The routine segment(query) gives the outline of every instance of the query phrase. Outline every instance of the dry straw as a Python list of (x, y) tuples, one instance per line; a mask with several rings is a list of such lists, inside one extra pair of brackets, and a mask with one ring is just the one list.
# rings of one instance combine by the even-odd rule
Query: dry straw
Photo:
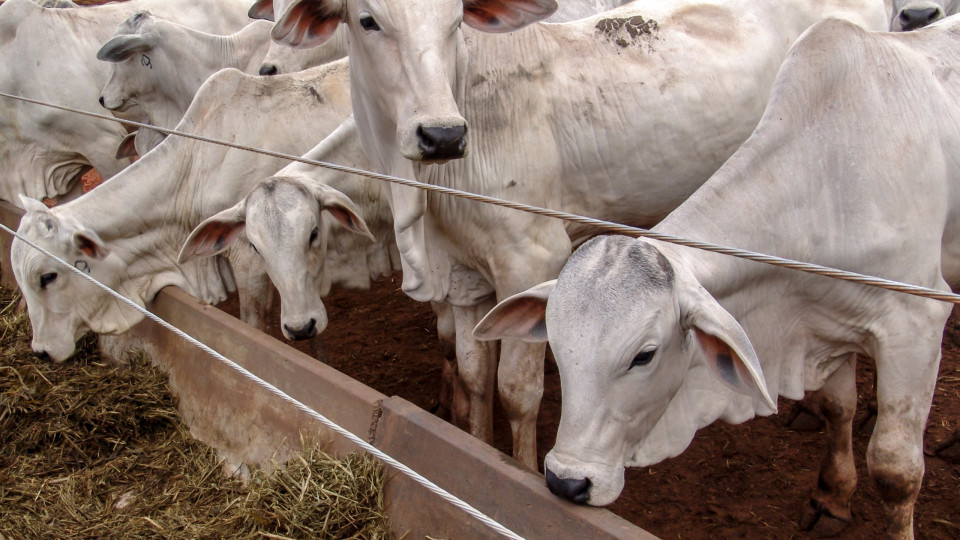
[(338, 461), (313, 444), (273, 474), (255, 470), (249, 485), (224, 477), (215, 451), (192, 438), (176, 412), (176, 400), (167, 385), (165, 376), (141, 354), (131, 354), (125, 367), (109, 366), (100, 358), (92, 335), (81, 340), (76, 357), (59, 366), (32, 358), (29, 350), (30, 328), (27, 316), (15, 309), (20, 297), (4, 288), (0, 292), (0, 539), (50, 538), (392, 538), (383, 511), (383, 467), (368, 455), (352, 454)]

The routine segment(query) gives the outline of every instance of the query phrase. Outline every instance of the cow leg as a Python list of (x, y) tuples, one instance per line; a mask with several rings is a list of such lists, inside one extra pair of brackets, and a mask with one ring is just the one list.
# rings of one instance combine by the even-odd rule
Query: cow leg
[[(463, 385), (458, 382), (456, 359), (456, 329), (451, 305), (445, 303), (433, 302), (431, 306), (437, 317), (436, 323), (438, 338), (442, 355), (441, 378), (441, 386), (438, 397), (438, 403), (432, 412), (441, 418), (448, 419), (463, 429), (467, 424), (467, 417), (469, 410), (469, 405)], [(457, 411), (456, 417), (453, 411)]]
[(856, 354), (851, 354), (827, 380), (823, 388), (806, 398), (824, 420), (827, 450), (821, 464), (817, 487), (811, 496), (810, 504), (799, 523), (804, 530), (814, 530), (818, 535), (831, 536), (840, 533), (851, 521), (850, 503), (857, 481), (853, 454), (852, 425), (857, 403), (856, 378)]
[(537, 472), (537, 456), (536, 423), (539, 407), (543, 392), (544, 364), (546, 345), (542, 343), (528, 343), (505, 338), (501, 343), (501, 353), (498, 374), (498, 388), (502, 404), (511, 426), (513, 437), (513, 456), (523, 465)]
[[(923, 436), (936, 382), (940, 358), (940, 337), (918, 344), (915, 339), (910, 345), (888, 349), (883, 356), (877, 358), (877, 386), (878, 414), (876, 424), (867, 449), (867, 462), (869, 473), (878, 489), (887, 517), (887, 534), (890, 538), (913, 539), (913, 508), (920, 489), (924, 471)], [(912, 335), (923, 335), (923, 330), (918, 330)]]
[[(467, 402), (467, 423), (470, 433), (485, 442), (493, 444), (493, 394), (495, 370), (497, 359), (497, 343), (493, 341), (478, 341), (473, 336), (473, 329), (479, 321), (493, 306), (495, 302), (492, 298), (473, 307), (452, 306), (456, 332), (457, 378), (462, 387), (462, 394), (466, 394), (466, 399), (459, 402)], [(462, 422), (462, 418), (457, 417), (465, 412), (457, 409), (457, 390), (455, 385), (453, 414), (455, 423)]]

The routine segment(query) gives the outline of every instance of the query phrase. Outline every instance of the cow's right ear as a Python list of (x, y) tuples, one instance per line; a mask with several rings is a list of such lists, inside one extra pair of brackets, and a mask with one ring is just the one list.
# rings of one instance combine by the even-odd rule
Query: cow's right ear
[(555, 0), (464, 0), (464, 11), (463, 20), (470, 26), (483, 32), (498, 33), (512, 32), (533, 23), (541, 21), (555, 12), (559, 6)]
[(153, 47), (153, 43), (146, 36), (138, 34), (124, 34), (116, 36), (105, 43), (97, 53), (97, 59), (103, 61), (118, 63), (123, 61), (135, 54), (150, 51)]
[(48, 212), (49, 208), (41, 201), (37, 199), (21, 194), (19, 195), (21, 206), (26, 212)]
[(272, 21), (275, 21), (275, 12), (272, 0), (257, 0), (251, 7), (248, 12), (248, 16), (253, 19), (260, 19)]
[(346, 3), (342, 0), (296, 0), (285, 8), (284, 13), (278, 17), (277, 21), (270, 35), (274, 41), (294, 48), (312, 48), (323, 44), (332, 36), (340, 23), (346, 21)]
[(122, 140), (117, 149), (115, 159), (121, 159), (138, 156), (135, 144), (137, 132), (133, 132), (127, 134)]
[(205, 220), (194, 229), (185, 242), (178, 256), (178, 263), (183, 263), (194, 257), (207, 257), (215, 255), (224, 251), (235, 241), (245, 228), (245, 200)]
[(495, 306), (476, 326), (473, 333), (475, 338), (479, 340), (490, 340), (506, 338), (514, 338), (529, 342), (546, 342), (548, 338), (545, 317), (547, 301), (556, 284), (556, 280), (551, 280), (540, 284), (506, 299)]

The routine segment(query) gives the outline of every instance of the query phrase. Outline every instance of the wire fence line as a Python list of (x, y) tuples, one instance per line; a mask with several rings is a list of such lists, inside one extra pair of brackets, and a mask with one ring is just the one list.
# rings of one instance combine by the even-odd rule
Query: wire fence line
[(461, 499), (453, 495), (407, 466), (343, 427), (283, 391), (207, 345), (107, 286), (96, 279), (40, 246), (25, 238), (0, 222), (0, 228), (63, 266), (73, 273), (80, 276), (156, 323), (240, 373), (244, 377), (313, 418), (385, 463), (395, 468), (443, 499), (457, 507), (504, 536), (508, 538), (523, 540), (522, 537)]
[(644, 237), (679, 245), (813, 274), (960, 305), (960, 295), (954, 293), (859, 273), (718, 244), (693, 240), (608, 221), (502, 199), (355, 168), (306, 158), (302, 156), (239, 144), (135, 121), (117, 118), (110, 115), (100, 114), (0, 92), (0, 96), (64, 111), (138, 127), (151, 129), (169, 135), (173, 135), (228, 147), (365, 177), (498, 206), (594, 227), (600, 230), (635, 237)]

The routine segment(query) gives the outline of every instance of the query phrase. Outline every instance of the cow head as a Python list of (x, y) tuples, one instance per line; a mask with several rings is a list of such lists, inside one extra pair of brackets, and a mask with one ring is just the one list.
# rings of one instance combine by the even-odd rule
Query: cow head
[(179, 257), (180, 263), (194, 257), (210, 256), (222, 252), (244, 232), (251, 245), (261, 256), (269, 276), (281, 295), (281, 325), (284, 336), (290, 340), (310, 338), (324, 330), (328, 322), (322, 299), (324, 265), (331, 222), (321, 216), (332, 217), (334, 223), (351, 231), (373, 238), (354, 204), (345, 194), (322, 184), (300, 177), (271, 177), (258, 184), (244, 200), (204, 221), (194, 229), (182, 247)]
[(893, 0), (890, 27), (890, 31), (908, 31), (921, 28), (957, 12), (960, 7), (960, 0)]
[(97, 53), (98, 60), (112, 63), (108, 80), (102, 90), (99, 100), (101, 105), (111, 111), (124, 112), (138, 103), (138, 99), (154, 91), (158, 88), (152, 52), (159, 42), (159, 36), (155, 29), (157, 21), (149, 12), (140, 11), (119, 25), (114, 37), (105, 43)]
[(620, 236), (601, 236), (586, 243), (573, 254), (557, 280), (540, 285), (500, 302), (477, 326), (474, 332), (479, 339), (518, 338), (530, 341), (549, 341), (559, 368), (562, 388), (562, 412), (556, 443), (544, 461), (548, 486), (554, 494), (582, 504), (605, 505), (615, 500), (623, 488), (625, 467), (649, 464), (680, 453), (689, 444), (696, 429), (724, 415), (729, 402), (747, 398), (775, 410), (750, 341), (734, 318), (718, 304), (682, 264), (676, 264), (651, 243)]
[(465, 85), (463, 78), (467, 60), (460, 25), (462, 21), (479, 30), (490, 32), (505, 32), (518, 29), (549, 16), (558, 7), (554, 0), (296, 0), (290, 3), (277, 21), (272, 34), (274, 40), (294, 47), (309, 47), (327, 40), (341, 22), (347, 25), (349, 55), (351, 64), (351, 85), (355, 112), (366, 150), (368, 141), (375, 137), (379, 145), (397, 149), (402, 156), (413, 161), (441, 162), (466, 155), (468, 126), (460, 111)]
[[(129, 307), (121, 304), (107, 293), (16, 237), (11, 246), (11, 263), (15, 278), (26, 302), (33, 329), (32, 349), (36, 355), (61, 362), (73, 355), (76, 340), (89, 330), (101, 333), (112, 333), (125, 330), (142, 318)], [(26, 210), (17, 232), (28, 240), (40, 246), (105, 284), (115, 289), (126, 265), (119, 257), (113, 256), (96, 234), (83, 228), (67, 217), (52, 211), (39, 201), (21, 196), (21, 202)]]

